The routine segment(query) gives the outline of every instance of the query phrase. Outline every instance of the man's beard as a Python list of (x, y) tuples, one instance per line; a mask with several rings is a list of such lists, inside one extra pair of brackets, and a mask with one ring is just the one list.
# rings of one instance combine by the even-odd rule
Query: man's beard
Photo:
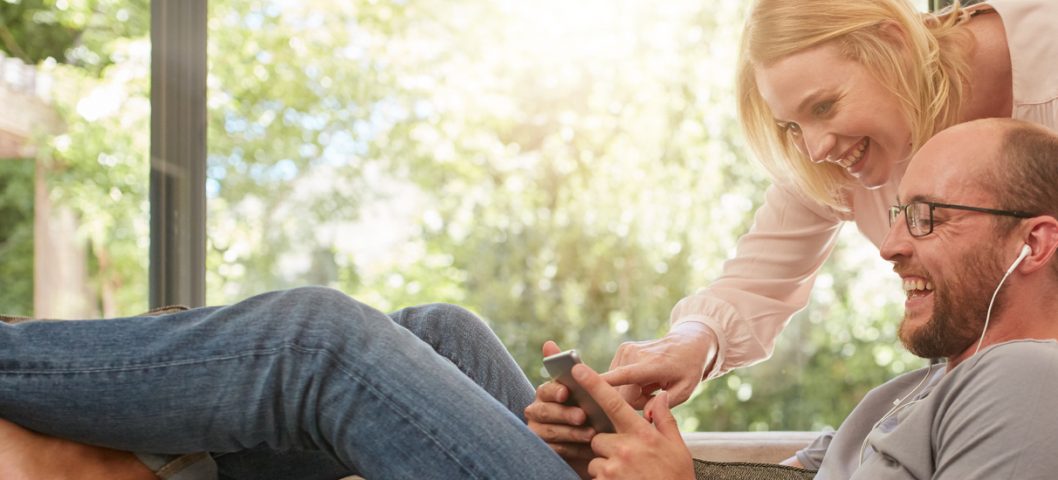
[[(900, 325), (899, 336), (906, 349), (923, 358), (951, 358), (961, 353), (981, 337), (990, 300), (1004, 272), (1000, 258), (988, 249), (982, 249), (958, 262), (963, 267), (949, 276), (954, 279), (934, 286), (934, 306), (931, 316), (924, 325), (913, 329), (909, 326), (906, 318)], [(992, 314), (996, 314), (1001, 311), (1004, 296), (1001, 292), (996, 299)]]

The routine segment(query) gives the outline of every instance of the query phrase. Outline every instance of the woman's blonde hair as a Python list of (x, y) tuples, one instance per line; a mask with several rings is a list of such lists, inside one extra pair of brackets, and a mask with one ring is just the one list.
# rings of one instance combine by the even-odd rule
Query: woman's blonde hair
[(958, 122), (969, 69), (967, 59), (972, 40), (968, 32), (956, 27), (968, 15), (957, 0), (953, 7), (936, 15), (920, 13), (905, 0), (757, 0), (750, 12), (743, 34), (738, 63), (737, 86), (739, 118), (748, 142), (774, 178), (792, 180), (808, 197), (839, 210), (847, 210), (845, 189), (853, 181), (842, 167), (828, 163), (816, 165), (791, 142), (760, 95), (755, 78), (755, 69), (772, 63), (788, 55), (827, 43), (835, 44), (849, 59), (860, 62), (883, 85), (895, 95), (911, 129), (911, 145), (914, 152), (935, 133)]

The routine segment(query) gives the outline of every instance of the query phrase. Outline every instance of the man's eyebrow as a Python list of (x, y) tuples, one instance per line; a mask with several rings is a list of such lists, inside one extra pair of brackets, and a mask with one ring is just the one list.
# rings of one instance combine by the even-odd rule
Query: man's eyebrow
[(901, 202), (899, 195), (896, 198), (896, 205), (903, 205), (918, 201), (919, 202), (938, 202), (937, 197), (930, 195), (922, 194), (918, 194), (910, 197), (910, 199), (905, 203)]

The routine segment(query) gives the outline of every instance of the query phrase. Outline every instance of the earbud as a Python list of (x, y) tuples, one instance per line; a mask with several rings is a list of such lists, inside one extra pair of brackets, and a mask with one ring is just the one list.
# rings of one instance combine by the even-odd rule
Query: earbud
[(1022, 261), (1028, 256), (1033, 253), (1030, 245), (1024, 244), (1021, 249), (1019, 255), (1009, 268), (1006, 273), (1008, 275), (1013, 272)]

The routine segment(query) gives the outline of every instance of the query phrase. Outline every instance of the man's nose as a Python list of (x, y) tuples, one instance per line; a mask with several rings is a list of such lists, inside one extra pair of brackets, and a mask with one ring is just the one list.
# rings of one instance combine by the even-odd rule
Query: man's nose
[(911, 236), (906, 223), (906, 208), (895, 218), (880, 246), (880, 254), (886, 261), (895, 262), (898, 258), (908, 256), (910, 252), (910, 244)]

